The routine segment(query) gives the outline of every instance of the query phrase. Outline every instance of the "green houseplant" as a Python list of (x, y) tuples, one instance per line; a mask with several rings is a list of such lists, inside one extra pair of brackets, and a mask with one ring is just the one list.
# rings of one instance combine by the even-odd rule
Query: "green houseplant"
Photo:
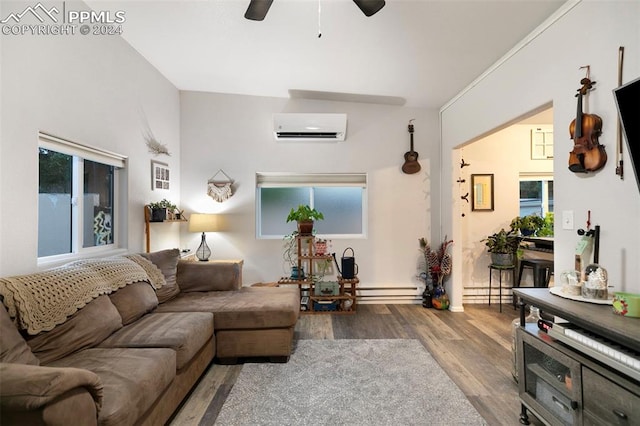
[(515, 259), (520, 246), (521, 239), (513, 229), (508, 232), (503, 228), (498, 232), (488, 236), (481, 241), (486, 243), (485, 244), (489, 253), (491, 254), (491, 260), (493, 265), (509, 266), (515, 264)]
[(545, 219), (544, 219), (536, 214), (532, 214), (522, 217), (518, 216), (514, 218), (511, 222), (511, 226), (512, 230), (517, 231), (519, 230), (521, 234), (526, 236), (535, 235), (545, 224)]
[(304, 278), (303, 272), (298, 270), (297, 261), (298, 261), (297, 248), (297, 241), (298, 231), (296, 230), (289, 234), (284, 236), (283, 241), (283, 259), (288, 269), (286, 272), (291, 274), (291, 279), (300, 279)]
[(315, 209), (313, 209), (308, 205), (304, 205), (300, 204), (296, 209), (292, 208), (287, 218), (286, 222), (296, 221), (298, 225), (298, 232), (300, 236), (312, 235), (314, 220), (323, 220), (324, 218), (323, 214)]
[(149, 207), (151, 210), (151, 222), (161, 222), (167, 219), (169, 215), (175, 213), (177, 206), (169, 201), (164, 198), (162, 201), (149, 203)]
[(542, 227), (538, 231), (536, 235), (540, 237), (552, 237), (554, 234), (554, 212), (547, 212), (544, 218), (544, 223)]

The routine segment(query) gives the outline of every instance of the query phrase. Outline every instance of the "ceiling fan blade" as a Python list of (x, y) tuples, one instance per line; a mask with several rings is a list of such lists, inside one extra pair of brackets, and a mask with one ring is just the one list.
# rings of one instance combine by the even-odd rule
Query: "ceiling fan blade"
[(354, 2), (367, 17), (372, 16), (385, 6), (385, 0), (353, 0)]
[(246, 19), (258, 21), (262, 21), (265, 17), (273, 1), (274, 0), (251, 0), (246, 12), (244, 16)]

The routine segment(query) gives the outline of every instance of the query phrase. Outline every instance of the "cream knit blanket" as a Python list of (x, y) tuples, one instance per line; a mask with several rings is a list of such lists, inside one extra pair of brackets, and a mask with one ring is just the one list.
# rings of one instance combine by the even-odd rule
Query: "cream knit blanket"
[(32, 335), (53, 329), (56, 325), (64, 323), (66, 319), (98, 296), (111, 293), (131, 283), (142, 281), (149, 282), (156, 290), (166, 284), (162, 273), (153, 263), (139, 255), (127, 255), (129, 256), (81, 260), (72, 262), (56, 268), (37, 273), (6, 278), (0, 278), (0, 295), (10, 315), (21, 329)]

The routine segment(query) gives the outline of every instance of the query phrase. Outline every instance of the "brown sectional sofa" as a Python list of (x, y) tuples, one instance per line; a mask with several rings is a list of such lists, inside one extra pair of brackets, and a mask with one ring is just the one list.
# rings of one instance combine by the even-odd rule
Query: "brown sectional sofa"
[[(212, 361), (233, 362), (242, 357), (265, 357), (285, 362), (291, 353), (294, 328), (299, 315), (299, 294), (297, 289), (242, 287), (242, 262), (197, 262), (179, 259), (179, 251), (175, 249), (143, 255), (162, 271), (165, 283), (158, 289), (144, 281), (130, 283), (112, 292), (94, 297), (82, 308), (52, 329), (30, 336), (4, 306), (0, 310), (0, 424), (102, 425), (165, 424)], [(7, 295), (4, 284), (0, 278), (0, 294)], [(38, 279), (38, 274), (31, 274), (28, 279)]]

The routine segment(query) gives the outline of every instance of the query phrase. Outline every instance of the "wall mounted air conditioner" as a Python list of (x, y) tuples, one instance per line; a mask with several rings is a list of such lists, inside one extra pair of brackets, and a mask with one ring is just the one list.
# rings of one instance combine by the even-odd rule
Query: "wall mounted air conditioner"
[(273, 115), (274, 135), (275, 139), (279, 141), (344, 141), (346, 136), (347, 118), (346, 114), (336, 113), (279, 113)]

